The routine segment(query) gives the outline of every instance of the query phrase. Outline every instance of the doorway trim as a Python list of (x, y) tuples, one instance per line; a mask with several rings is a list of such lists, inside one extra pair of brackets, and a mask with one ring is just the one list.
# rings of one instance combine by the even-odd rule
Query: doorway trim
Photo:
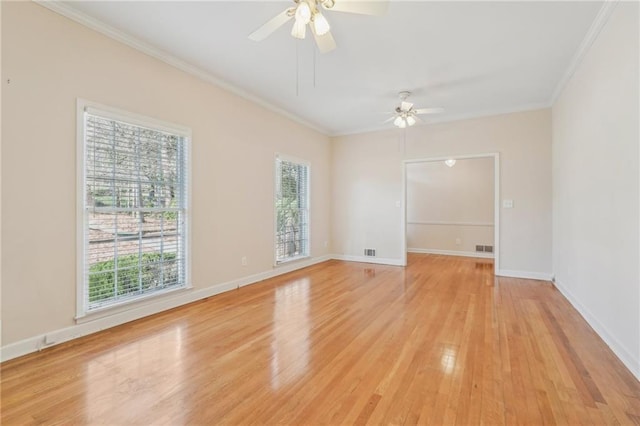
[(402, 168), (403, 172), (402, 185), (402, 192), (401, 215), (402, 219), (401, 228), (402, 234), (401, 239), (403, 258), (403, 265), (407, 266), (407, 169), (407, 165), (414, 163), (439, 162), (449, 159), (461, 160), (466, 159), (493, 158), (494, 162), (494, 275), (496, 275), (500, 269), (500, 170), (500, 154), (497, 152), (480, 154), (458, 155), (403, 160)]

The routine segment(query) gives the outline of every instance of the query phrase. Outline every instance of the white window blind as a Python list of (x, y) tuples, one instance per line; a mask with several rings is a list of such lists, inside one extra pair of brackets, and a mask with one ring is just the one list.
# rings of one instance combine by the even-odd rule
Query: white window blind
[(309, 256), (309, 166), (303, 163), (276, 158), (276, 197), (275, 201), (276, 219), (276, 239), (275, 243), (276, 263), (280, 263), (298, 258)]
[(169, 131), (164, 126), (142, 126), (135, 120), (117, 119), (112, 114), (91, 109), (84, 112), (84, 153), (84, 215), (83, 304), (85, 312), (186, 285), (186, 228), (187, 171), (186, 153), (188, 137), (183, 134)]

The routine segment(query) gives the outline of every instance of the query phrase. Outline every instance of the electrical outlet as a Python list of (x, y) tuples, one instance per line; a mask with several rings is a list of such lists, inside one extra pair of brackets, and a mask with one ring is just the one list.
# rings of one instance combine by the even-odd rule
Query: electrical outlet
[(244, 256), (241, 259), (241, 264), (242, 266), (246, 266), (248, 265), (247, 258), (248, 257)]
[(456, 238), (455, 243), (457, 245), (461, 245), (461, 238)]
[(324, 241), (324, 247), (327, 248), (328, 248), (329, 244), (329, 243), (328, 241)]

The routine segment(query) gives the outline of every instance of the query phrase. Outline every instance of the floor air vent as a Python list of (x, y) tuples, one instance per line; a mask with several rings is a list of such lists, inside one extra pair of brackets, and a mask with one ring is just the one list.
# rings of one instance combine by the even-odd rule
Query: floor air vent
[(478, 252), (493, 253), (493, 246), (491, 245), (476, 245), (475, 247), (475, 251)]
[(374, 249), (364, 249), (364, 256), (373, 257), (377, 256), (376, 255), (376, 250)]

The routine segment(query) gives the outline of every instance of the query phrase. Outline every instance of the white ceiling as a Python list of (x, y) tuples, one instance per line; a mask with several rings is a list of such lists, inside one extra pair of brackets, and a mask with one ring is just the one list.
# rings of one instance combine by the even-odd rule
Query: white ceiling
[(256, 2), (234, 1), (190, 2), (145, 1), (105, 2), (100, 1), (68, 2), (66, 6), (94, 18), (139, 41), (163, 51), (272, 106), (285, 111), (329, 135), (336, 135), (392, 127), (392, 123), (382, 124), (397, 103), (399, 90), (410, 90), (416, 107), (444, 107), (446, 112), (429, 118), (428, 122), (441, 121), (548, 106), (556, 88), (563, 78), (602, 6), (602, 2), (409, 2), (392, 0), (386, 16), (376, 17), (326, 11), (338, 49), (326, 54), (316, 54), (314, 87), (314, 45), (311, 37), (298, 42), (289, 35), (291, 24), (287, 24), (262, 42), (253, 42), (246, 37), (265, 22), (291, 5), (292, 1)]

